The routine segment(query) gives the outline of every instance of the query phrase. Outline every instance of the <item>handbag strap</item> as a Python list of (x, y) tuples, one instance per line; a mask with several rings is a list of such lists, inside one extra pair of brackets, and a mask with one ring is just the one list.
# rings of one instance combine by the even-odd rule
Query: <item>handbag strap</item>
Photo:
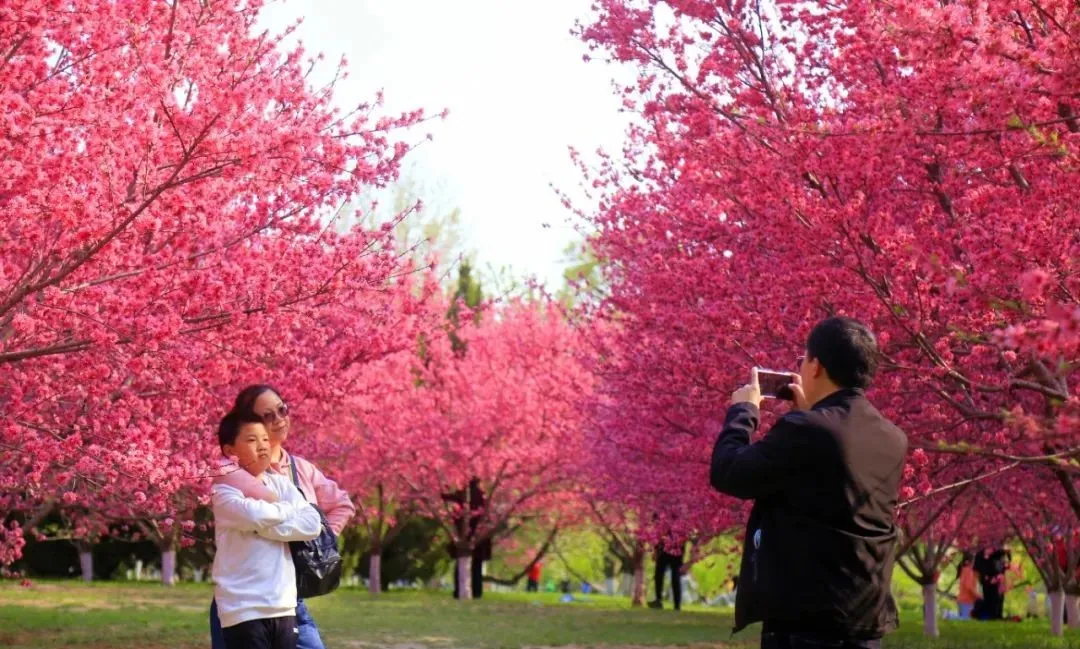
[(307, 501), (307, 498), (299, 484), (297, 471), (296, 468), (296, 456), (290, 454), (290, 470), (293, 482), (297, 489), (301, 494), (303, 498)]

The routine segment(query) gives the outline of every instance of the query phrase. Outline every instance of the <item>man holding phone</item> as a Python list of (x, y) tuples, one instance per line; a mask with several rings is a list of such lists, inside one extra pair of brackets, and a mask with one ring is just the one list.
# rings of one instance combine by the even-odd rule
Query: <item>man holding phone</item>
[[(810, 333), (798, 374), (792, 374), (787, 393), (796, 405), (755, 444), (749, 438), (757, 430), (762, 389), (757, 368), (751, 371), (751, 383), (735, 391), (711, 459), (710, 484), (721, 493), (755, 501), (746, 529), (735, 615), (735, 631), (759, 621), (763, 622), (762, 649), (878, 649), (883, 636), (899, 625), (890, 587), (897, 533), (894, 516), (907, 447), (906, 435), (879, 413), (864, 396), (877, 368), (878, 350), (873, 334), (862, 324), (849, 318), (833, 317), (818, 323)], [(783, 397), (785, 391), (773, 387), (774, 396)]]

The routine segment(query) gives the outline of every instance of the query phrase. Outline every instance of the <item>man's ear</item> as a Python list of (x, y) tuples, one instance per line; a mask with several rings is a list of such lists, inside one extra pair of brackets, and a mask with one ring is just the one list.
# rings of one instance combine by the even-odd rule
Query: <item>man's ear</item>
[(812, 362), (814, 364), (813, 375), (814, 379), (819, 379), (826, 375), (827, 378), (827, 374), (821, 362), (817, 359), (813, 359)]
[(226, 444), (221, 447), (222, 452), (225, 457), (231, 460), (236, 461), (237, 455), (234, 446), (229, 444)]

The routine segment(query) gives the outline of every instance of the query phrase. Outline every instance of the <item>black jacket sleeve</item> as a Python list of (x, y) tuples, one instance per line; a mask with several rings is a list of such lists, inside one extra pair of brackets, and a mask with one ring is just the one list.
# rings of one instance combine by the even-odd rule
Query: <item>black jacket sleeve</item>
[(780, 491), (798, 472), (812, 461), (811, 432), (802, 412), (790, 413), (777, 422), (761, 440), (750, 445), (750, 437), (759, 425), (759, 408), (746, 402), (730, 406), (727, 412), (723, 429), (713, 449), (710, 473), (710, 483), (717, 491), (742, 499), (754, 499)]

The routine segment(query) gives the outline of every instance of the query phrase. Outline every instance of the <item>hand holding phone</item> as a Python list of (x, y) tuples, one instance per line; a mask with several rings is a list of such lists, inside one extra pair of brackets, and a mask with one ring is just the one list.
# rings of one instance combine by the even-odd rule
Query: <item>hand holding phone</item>
[(760, 368), (754, 368), (757, 374), (761, 395), (763, 398), (767, 398), (794, 401), (795, 395), (789, 385), (796, 381), (794, 373), (788, 372), (781, 372)]
[(751, 373), (751, 382), (735, 391), (732, 396), (731, 404), (749, 403), (755, 406), (759, 406), (762, 397), (758, 382), (757, 368), (752, 368)]

